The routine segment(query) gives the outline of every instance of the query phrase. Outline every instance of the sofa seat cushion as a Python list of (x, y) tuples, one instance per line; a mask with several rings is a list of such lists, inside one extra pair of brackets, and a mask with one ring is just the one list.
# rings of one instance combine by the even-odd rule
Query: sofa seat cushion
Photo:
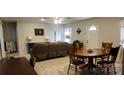
[(43, 54), (39, 54), (35, 55), (35, 57), (37, 61), (44, 60), (48, 58), (48, 53), (41, 53)]

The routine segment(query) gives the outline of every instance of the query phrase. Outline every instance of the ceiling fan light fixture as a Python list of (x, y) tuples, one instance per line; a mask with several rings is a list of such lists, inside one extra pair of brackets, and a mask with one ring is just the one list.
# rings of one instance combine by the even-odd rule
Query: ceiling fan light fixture
[(54, 24), (61, 24), (64, 19), (60, 17), (61, 18), (57, 17), (54, 19)]
[(58, 20), (58, 23), (61, 24), (63, 22), (60, 20)]
[(58, 24), (58, 20), (55, 19), (54, 22), (54, 24)]

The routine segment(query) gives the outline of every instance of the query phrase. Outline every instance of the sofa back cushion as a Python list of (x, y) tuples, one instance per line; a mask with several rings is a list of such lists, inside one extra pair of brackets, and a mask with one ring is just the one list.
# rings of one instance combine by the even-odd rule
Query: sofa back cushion
[(67, 43), (62, 42), (60, 43), (37, 43), (33, 45), (31, 56), (36, 58), (36, 62), (37, 61), (48, 59), (57, 57), (66, 56), (68, 54), (69, 44)]
[(34, 57), (36, 57), (37, 60), (43, 60), (48, 58), (48, 56), (49, 48), (47, 43), (38, 43), (40, 44), (36, 44), (33, 46), (32, 53)]
[(49, 58), (52, 58), (57, 57), (57, 47), (58, 47), (56, 43), (49, 43), (49, 56), (48, 54)]
[(68, 45), (65, 43), (58, 43), (58, 51), (57, 51), (59, 56), (66, 56), (68, 52)]

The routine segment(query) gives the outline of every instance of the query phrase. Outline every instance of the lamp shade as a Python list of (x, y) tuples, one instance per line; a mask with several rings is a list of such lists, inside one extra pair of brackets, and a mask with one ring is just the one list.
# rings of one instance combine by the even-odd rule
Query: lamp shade
[(49, 40), (49, 39), (47, 35), (46, 36), (45, 34), (44, 39), (47, 43)]
[(27, 38), (29, 41), (33, 39), (33, 37), (32, 36), (28, 36)]

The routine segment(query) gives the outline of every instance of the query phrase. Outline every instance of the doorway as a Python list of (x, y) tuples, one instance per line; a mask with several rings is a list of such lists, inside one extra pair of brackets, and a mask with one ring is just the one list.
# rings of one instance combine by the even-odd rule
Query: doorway
[(17, 25), (16, 22), (9, 22), (3, 21), (3, 26), (2, 24), (3, 28), (3, 35), (4, 41), (5, 51), (5, 55), (7, 58), (10, 57), (14, 57), (15, 53), (17, 53), (17, 39), (16, 26)]
[(85, 47), (90, 48), (98, 48), (98, 44), (99, 36), (98, 26), (94, 25), (96, 26), (93, 25), (92, 26), (88, 26), (87, 29), (87, 39), (86, 43), (87, 41), (87, 46)]

